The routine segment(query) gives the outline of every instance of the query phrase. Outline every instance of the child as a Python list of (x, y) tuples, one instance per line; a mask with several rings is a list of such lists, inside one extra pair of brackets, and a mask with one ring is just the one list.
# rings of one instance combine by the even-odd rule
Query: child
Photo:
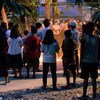
[(66, 88), (69, 88), (70, 86), (70, 73), (72, 73), (73, 77), (73, 82), (72, 86), (75, 86), (76, 77), (75, 66), (75, 59), (74, 55), (75, 49), (75, 42), (71, 39), (71, 35), (72, 35), (70, 30), (66, 30), (64, 34), (65, 34), (65, 39), (64, 39), (62, 44), (63, 58), (62, 56), (63, 61), (63, 65), (65, 69), (65, 72), (67, 84)]
[(27, 66), (26, 63), (27, 65), (27, 60), (26, 53), (25, 44), (25, 40), (28, 36), (29, 35), (29, 31), (27, 30), (24, 31), (24, 36), (22, 37), (23, 45), (23, 66)]
[(27, 68), (27, 74), (26, 78), (29, 78), (29, 71), (32, 66), (33, 68), (33, 76), (31, 77), (36, 78), (35, 74), (36, 70), (36, 69), (39, 63), (39, 59), (40, 55), (39, 53), (40, 43), (40, 39), (36, 36), (34, 35), (37, 31), (35, 27), (36, 26), (31, 26), (31, 32), (32, 34), (28, 36), (25, 40), (26, 56), (27, 58), (27, 65), (28, 63)]
[(46, 32), (46, 34), (42, 43), (41, 49), (40, 49), (43, 53), (43, 88), (46, 89), (47, 85), (47, 76), (49, 68), (50, 67), (52, 75), (52, 81), (53, 79), (52, 85), (53, 83), (53, 89), (55, 90), (57, 88), (56, 85), (57, 80), (56, 71), (56, 52), (60, 51), (59, 50), (59, 46), (57, 42), (54, 38), (53, 31), (50, 29), (49, 28)]

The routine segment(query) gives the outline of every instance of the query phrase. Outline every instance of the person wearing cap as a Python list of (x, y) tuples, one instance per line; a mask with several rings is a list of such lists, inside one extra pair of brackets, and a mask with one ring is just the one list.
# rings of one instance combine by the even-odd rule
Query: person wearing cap
[(79, 40), (78, 36), (78, 32), (76, 30), (76, 23), (75, 22), (71, 22), (70, 24), (70, 28), (72, 35), (72, 39), (75, 41), (76, 45), (75, 52), (76, 64), (77, 74), (79, 74), (79, 67), (78, 54), (78, 40)]

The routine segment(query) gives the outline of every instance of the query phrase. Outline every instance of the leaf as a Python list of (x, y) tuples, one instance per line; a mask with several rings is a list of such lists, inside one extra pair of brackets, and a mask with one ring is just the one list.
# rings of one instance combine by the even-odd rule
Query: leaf
[(4, 0), (0, 0), (0, 13), (1, 11), (5, 1)]

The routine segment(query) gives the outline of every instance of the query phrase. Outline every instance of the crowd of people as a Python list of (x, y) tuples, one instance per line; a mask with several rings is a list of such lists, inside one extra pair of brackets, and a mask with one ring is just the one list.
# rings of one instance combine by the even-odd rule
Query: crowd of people
[[(57, 76), (56, 72), (57, 66), (57, 60), (56, 53), (59, 53), (60, 48), (62, 51), (62, 58), (63, 74), (66, 78), (66, 86), (65, 88), (69, 89), (76, 86), (76, 74), (79, 74), (79, 66), (81, 70), (80, 77), (85, 80), (84, 81), (83, 88), (83, 96), (85, 99), (88, 83), (89, 75), (89, 73), (92, 79), (93, 91), (93, 98), (97, 97), (96, 96), (96, 80), (98, 77), (98, 69), (100, 58), (100, 52), (99, 54), (100, 48), (100, 24), (98, 23), (94, 25), (92, 22), (82, 23), (81, 27), (78, 22), (80, 21), (70, 20), (66, 25), (64, 19), (62, 22), (59, 27), (58, 25), (59, 25), (58, 21), (55, 21), (55, 25), (50, 25), (50, 21), (46, 18), (43, 22), (43, 26), (42, 23), (38, 22), (34, 25), (31, 26), (31, 31), (27, 30), (25, 30), (23, 35), (21, 34), (20, 34), (19, 30), (18, 25), (14, 25), (11, 21), (8, 25), (9, 27), (7, 30), (6, 23), (2, 21), (0, 28), (0, 77), (5, 77), (5, 83), (9, 83), (8, 74), (8, 69), (12, 69), (12, 70), (14, 74), (14, 78), (23, 78), (22, 71), (23, 65), (27, 70), (26, 74), (26, 78), (30, 78), (30, 70), (32, 67), (33, 71), (32, 78), (36, 78), (36, 73), (39, 69), (39, 59), (42, 52), (43, 54), (43, 89), (46, 89), (47, 85), (47, 75), (49, 71), (49, 66), (51, 71), (52, 77), (52, 85), (54, 90), (57, 89)], [(63, 39), (61, 47), (59, 45), (58, 41), (55, 39), (54, 34), (60, 34), (60, 33), (64, 34), (65, 39)], [(79, 33), (76, 29), (77, 26), (81, 31), (81, 36)], [(73, 81), (73, 83), (70, 82), (70, 77), (72, 73)], [(23, 47), (23, 52), (21, 52), (21, 51)], [(79, 47), (79, 43), (80, 45), (80, 50)], [(80, 54), (77, 53), (80, 52)], [(80, 55), (80, 60), (79, 58)]]

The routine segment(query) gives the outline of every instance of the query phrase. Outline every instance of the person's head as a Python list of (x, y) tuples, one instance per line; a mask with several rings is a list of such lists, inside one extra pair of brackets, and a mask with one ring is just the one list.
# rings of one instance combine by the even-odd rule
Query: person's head
[(68, 27), (69, 30), (71, 27), (69, 22), (67, 27)]
[(94, 24), (92, 22), (88, 22), (85, 27), (86, 28), (86, 32), (88, 35), (92, 35), (92, 34), (94, 30)]
[(66, 30), (64, 33), (66, 39), (67, 37), (69, 39), (70, 38), (72, 34), (70, 30)]
[(75, 22), (71, 22), (70, 24), (70, 28), (73, 29), (77, 28), (76, 27), (76, 23)]
[(53, 31), (50, 29), (49, 28), (46, 32), (45, 36), (42, 43), (44, 44), (48, 44), (48, 45), (53, 43), (54, 39)]
[(26, 37), (29, 33), (29, 31), (27, 30), (26, 31), (25, 29), (24, 34)]
[(19, 37), (19, 32), (18, 28), (14, 27), (13, 28), (12, 26), (11, 31), (10, 37), (13, 38), (15, 38)]
[(9, 22), (8, 25), (9, 29), (11, 29), (13, 27), (14, 23), (13, 22)]
[(39, 22), (37, 22), (35, 26), (36, 26), (36, 29), (40, 29), (42, 26), (43, 25)]
[(5, 22), (1, 22), (1, 26), (3, 29), (7, 29), (7, 26)]
[(14, 24), (12, 28), (14, 28), (18, 29), (19, 25), (18, 27), (18, 24), (15, 24), (15, 26)]
[(5, 35), (6, 36), (1, 26), (0, 27), (0, 37), (3, 37)]
[(33, 25), (31, 27), (31, 33), (34, 35), (37, 31), (36, 27)]
[(49, 27), (50, 23), (50, 21), (46, 18), (43, 22), (43, 23), (45, 27)]
[(55, 25), (58, 25), (59, 24), (58, 20), (55, 20)]

